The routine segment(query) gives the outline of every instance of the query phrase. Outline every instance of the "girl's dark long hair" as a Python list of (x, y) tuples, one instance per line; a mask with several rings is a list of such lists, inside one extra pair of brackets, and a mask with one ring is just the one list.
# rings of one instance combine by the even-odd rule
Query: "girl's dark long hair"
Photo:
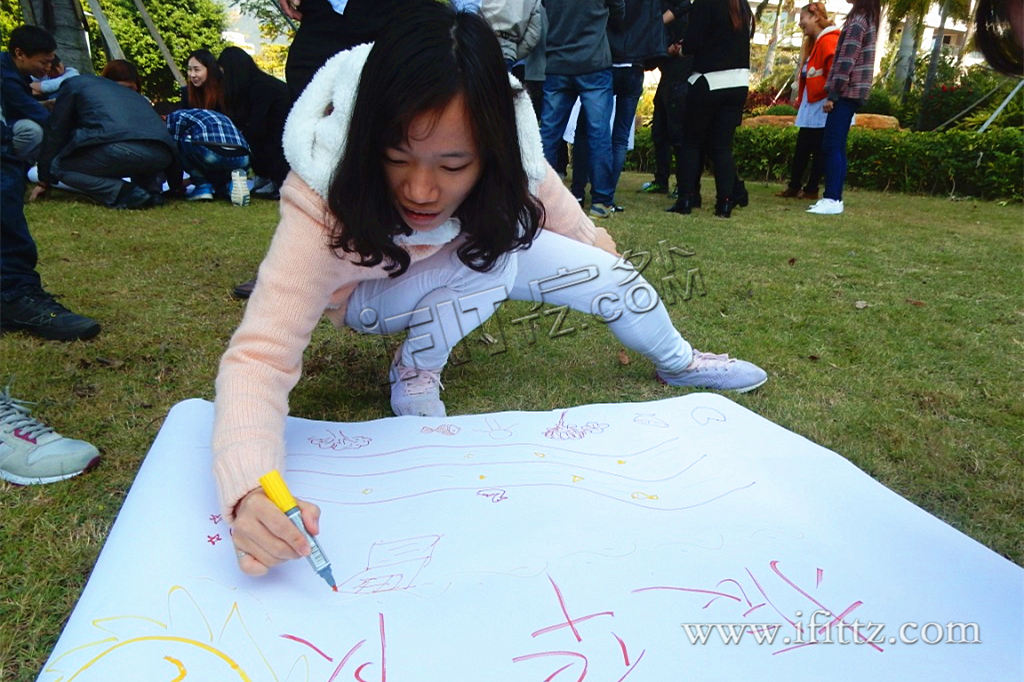
[(245, 125), (249, 109), (248, 105), (251, 89), (263, 73), (249, 54), (237, 46), (229, 46), (222, 51), (217, 61), (222, 73), (222, 95), (225, 113), (239, 126)]
[[(976, 11), (976, 23), (975, 44), (985, 57), (986, 61), (994, 68), (1002, 73), (1019, 77), (1024, 75), (1024, 49), (1021, 44), (1021, 37), (1014, 32), (1010, 3), (1020, 0), (979, 0)], [(1022, 12), (1018, 4), (1017, 11)], [(1018, 15), (1017, 20), (1022, 20)]]
[(202, 64), (207, 70), (207, 78), (201, 87), (197, 88), (188, 80), (187, 87), (188, 103), (190, 107), (216, 110), (223, 113), (224, 109), (221, 71), (216, 59), (208, 49), (197, 49), (190, 53), (186, 61), (186, 67), (189, 60), (194, 58)]
[(865, 17), (869, 24), (877, 28), (880, 20), (880, 0), (852, 0), (852, 6), (850, 11), (847, 16), (848, 18), (859, 14)]
[(728, 0), (728, 6), (730, 21), (734, 31), (738, 31), (742, 29), (747, 31), (749, 37), (753, 37), (754, 33), (754, 19), (749, 4), (744, 0)]
[(455, 96), (462, 93), (481, 164), (481, 176), (454, 215), (460, 219), (466, 240), (457, 253), (464, 264), (478, 271), (488, 271), (504, 253), (531, 245), (543, 220), (543, 206), (529, 193), (527, 176), (522, 163), (511, 87), (498, 41), (486, 22), (477, 14), (457, 13), (445, 4), (430, 0), (408, 1), (379, 36), (366, 61), (357, 91), (346, 146), (332, 177), (327, 200), (331, 223), (330, 246), (339, 252), (359, 254), (361, 265), (375, 266), (383, 262), (393, 277), (405, 272), (410, 262), (408, 252), (392, 243), (395, 234), (411, 234), (395, 207), (384, 169), (385, 150), (406, 143), (410, 124), (419, 114), (440, 113)]

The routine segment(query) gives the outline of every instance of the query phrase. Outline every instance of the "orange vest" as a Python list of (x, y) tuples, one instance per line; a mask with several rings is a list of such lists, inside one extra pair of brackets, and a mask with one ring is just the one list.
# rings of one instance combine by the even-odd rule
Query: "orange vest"
[(832, 64), (836, 49), (839, 36), (839, 29), (835, 26), (828, 26), (818, 36), (807, 59), (806, 70), (801, 70), (796, 106), (799, 107), (805, 93), (809, 102), (816, 102), (828, 96), (825, 89), (826, 80)]

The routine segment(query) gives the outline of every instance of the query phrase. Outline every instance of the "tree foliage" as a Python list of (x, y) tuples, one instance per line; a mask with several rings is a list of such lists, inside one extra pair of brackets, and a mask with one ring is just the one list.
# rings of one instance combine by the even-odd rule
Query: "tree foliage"
[[(184, 72), (187, 55), (194, 49), (205, 47), (218, 54), (225, 44), (220, 35), (226, 26), (225, 9), (214, 0), (143, 0), (144, 4), (179, 69)], [(178, 86), (155, 41), (151, 36), (133, 0), (100, 0), (101, 6), (126, 58), (137, 66), (143, 81), (144, 94), (155, 100), (173, 99), (177, 97)], [(0, 40), (5, 48), (11, 30), (24, 22), (19, 4), (13, 0), (0, 0)], [(98, 74), (111, 57), (95, 19), (88, 18), (93, 66)]]
[(290, 40), (293, 36), (297, 25), (287, 19), (280, 10), (277, 0), (232, 0), (231, 5), (238, 7), (242, 13), (253, 18), (258, 22), (262, 36), (267, 42), (272, 42), (281, 37), (286, 37)]
[[(144, 4), (179, 69), (184, 73), (187, 54), (200, 47), (210, 49), (216, 56), (225, 45), (221, 35), (226, 26), (225, 10), (213, 0), (147, 0)], [(135, 63), (143, 80), (145, 94), (155, 100), (175, 99), (179, 87), (132, 0), (100, 0), (101, 5), (127, 59)], [(105, 49), (93, 49), (93, 63), (98, 73), (110, 58)], [(90, 22), (90, 38), (94, 46), (105, 46), (96, 22)]]

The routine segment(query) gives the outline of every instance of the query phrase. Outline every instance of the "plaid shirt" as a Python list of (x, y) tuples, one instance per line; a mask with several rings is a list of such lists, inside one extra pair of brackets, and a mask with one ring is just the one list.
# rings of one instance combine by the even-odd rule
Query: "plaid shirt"
[(239, 130), (227, 116), (214, 110), (204, 109), (184, 109), (171, 112), (167, 117), (166, 124), (169, 132), (176, 141), (186, 140), (196, 143), (204, 143), (249, 148), (249, 144)]
[(847, 17), (840, 34), (832, 67), (825, 87), (828, 93), (828, 98), (833, 101), (844, 98), (862, 101), (866, 100), (869, 94), (872, 82), (875, 57), (875, 46), (877, 38), (877, 27), (869, 23), (866, 17), (861, 14)]

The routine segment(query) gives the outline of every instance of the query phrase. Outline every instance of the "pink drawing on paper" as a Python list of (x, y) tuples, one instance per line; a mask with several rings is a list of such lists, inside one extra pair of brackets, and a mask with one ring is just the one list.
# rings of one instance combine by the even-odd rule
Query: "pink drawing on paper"
[(582, 425), (570, 424), (565, 423), (566, 416), (568, 411), (562, 411), (558, 423), (544, 431), (544, 436), (550, 439), (557, 440), (579, 440), (584, 438), (591, 433), (602, 433), (609, 425), (605, 423), (599, 423), (592, 421)]
[(349, 436), (339, 429), (336, 434), (328, 429), (328, 436), (323, 438), (317, 438), (311, 437), (307, 439), (311, 444), (321, 449), (342, 450), (359, 449), (367, 446), (372, 442), (371, 438), (364, 436)]

